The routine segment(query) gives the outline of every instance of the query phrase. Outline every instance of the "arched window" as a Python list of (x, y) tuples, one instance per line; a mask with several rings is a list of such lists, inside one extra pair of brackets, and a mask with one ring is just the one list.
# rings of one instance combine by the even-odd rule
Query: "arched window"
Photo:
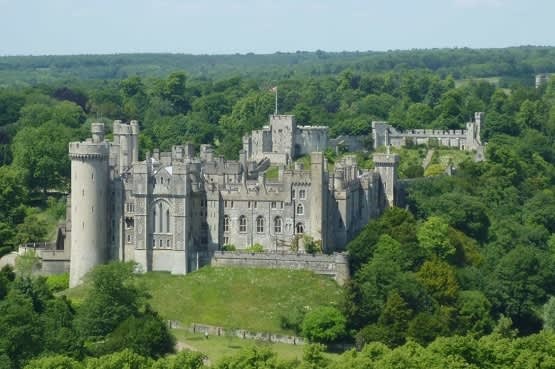
[(158, 232), (163, 232), (163, 215), (164, 217), (163, 207), (162, 203), (159, 203), (159, 220), (158, 224), (159, 228), (158, 227)]
[(278, 216), (274, 218), (274, 231), (277, 235), (277, 233), (282, 233), (282, 218)]
[(304, 213), (304, 208), (303, 204), (299, 203), (296, 208), (296, 214), (299, 215), (303, 215)]
[(264, 231), (264, 220), (263, 216), (258, 216), (256, 220), (256, 227), (257, 233), (263, 233)]
[(153, 231), (156, 233), (171, 233), (171, 216), (170, 211), (169, 204), (163, 201), (159, 201), (154, 204), (152, 209), (153, 223)]
[(297, 223), (296, 228), (296, 233), (299, 234), (303, 234), (304, 232), (304, 224), (302, 223)]
[(229, 216), (225, 215), (224, 218), (224, 232), (229, 232), (230, 230), (230, 220)]
[(244, 233), (246, 233), (247, 229), (247, 220), (246, 216), (242, 215), (239, 219), (239, 232)]

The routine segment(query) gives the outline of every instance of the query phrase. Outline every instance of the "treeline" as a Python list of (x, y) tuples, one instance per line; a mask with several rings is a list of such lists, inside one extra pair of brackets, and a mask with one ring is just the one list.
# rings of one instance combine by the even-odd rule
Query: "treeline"
[[(326, 76), (292, 76), (267, 83), (267, 78), (237, 77), (216, 80), (191, 77), (183, 72), (175, 72), (163, 78), (134, 76), (120, 80), (81, 80), (69, 83), (56, 82), (27, 87), (0, 88), (0, 183), (3, 190), (0, 194), (0, 247), (4, 247), (2, 253), (22, 242), (44, 240), (49, 233), (37, 217), (36, 209), (43, 210), (57, 203), (57, 199), (47, 200), (48, 196), (69, 190), (69, 162), (66, 148), (69, 141), (86, 139), (91, 121), (104, 121), (109, 131), (113, 119), (138, 119), (141, 126), (140, 142), (143, 156), (145, 151), (157, 148), (168, 151), (172, 145), (185, 142), (214, 144), (218, 153), (229, 158), (236, 158), (244, 134), (267, 123), (268, 116), (275, 108), (270, 86), (278, 85), (279, 112), (295, 114), (300, 124), (322, 124), (330, 127), (330, 135), (370, 135), (372, 120), (387, 120), (401, 128), (461, 128), (472, 118), (475, 111), (486, 111), (486, 122), (482, 139), (493, 141), (501, 134), (535, 140), (534, 131), (550, 136), (555, 125), (555, 111), (552, 107), (553, 81), (540, 89), (516, 83), (506, 90), (485, 80), (472, 80), (459, 85), (452, 76), (424, 70), (398, 70), (374, 73), (350, 69), (337, 74)], [(415, 176), (414, 166), (403, 166), (402, 177)], [(529, 53), (524, 53), (515, 63), (523, 63)], [(533, 48), (539, 55), (552, 49)], [(466, 50), (470, 54), (480, 55), (486, 51)], [(452, 50), (455, 59), (460, 50)], [(64, 206), (59, 204), (53, 213), (59, 213), (58, 209)]]
[(0, 57), (0, 76), (4, 84), (17, 84), (89, 79), (122, 79), (137, 75), (144, 77), (164, 77), (175, 71), (186, 70), (194, 78), (224, 79), (230, 76), (248, 76), (268, 80), (296, 77), (310, 77), (336, 75), (346, 70), (351, 70), (362, 73), (381, 73), (392, 70), (426, 69), (442, 76), (452, 75), (455, 79), (500, 76), (528, 80), (535, 74), (542, 73), (555, 72), (555, 47), (524, 46), (499, 49), (472, 49), (466, 48), (452, 49), (396, 50), (384, 52), (363, 51), (357, 52), (327, 52), (319, 50), (314, 52), (299, 51), (292, 53), (278, 53), (261, 55), (249, 54), (219, 55), (155, 54), (77, 55), (73, 56), (10, 56)]

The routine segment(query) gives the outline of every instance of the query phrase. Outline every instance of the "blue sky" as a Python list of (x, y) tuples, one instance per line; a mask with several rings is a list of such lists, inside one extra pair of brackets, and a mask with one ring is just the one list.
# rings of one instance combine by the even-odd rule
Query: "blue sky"
[(353, 51), (448, 47), (500, 47), (522, 45), (555, 45), (555, 28), (551, 25), (555, 16), (555, 0), (297, 0), (42, 0), (0, 0), (0, 55), (121, 53), (128, 52), (164, 52), (206, 54), (290, 51), (302, 50)]

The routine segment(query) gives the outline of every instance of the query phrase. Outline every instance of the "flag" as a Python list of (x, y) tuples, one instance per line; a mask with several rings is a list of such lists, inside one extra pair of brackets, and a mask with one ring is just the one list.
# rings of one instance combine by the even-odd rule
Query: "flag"
[(275, 86), (271, 88), (270, 91), (276, 93), (277, 91), (277, 86)]

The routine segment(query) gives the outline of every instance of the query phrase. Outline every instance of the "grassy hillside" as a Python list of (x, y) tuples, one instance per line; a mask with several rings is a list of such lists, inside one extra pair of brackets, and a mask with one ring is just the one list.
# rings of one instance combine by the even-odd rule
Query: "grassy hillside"
[[(233, 328), (243, 328), (255, 331), (264, 331), (290, 333), (280, 328), (279, 316), (295, 306), (306, 306), (313, 307), (325, 304), (338, 304), (342, 292), (334, 280), (305, 271), (241, 268), (217, 268), (207, 267), (185, 276), (173, 276), (168, 273), (149, 273), (139, 276), (138, 281), (152, 296), (149, 302), (164, 318), (179, 321), (186, 326), (194, 322)], [(86, 286), (67, 291), (67, 295), (78, 303), (84, 296)]]

